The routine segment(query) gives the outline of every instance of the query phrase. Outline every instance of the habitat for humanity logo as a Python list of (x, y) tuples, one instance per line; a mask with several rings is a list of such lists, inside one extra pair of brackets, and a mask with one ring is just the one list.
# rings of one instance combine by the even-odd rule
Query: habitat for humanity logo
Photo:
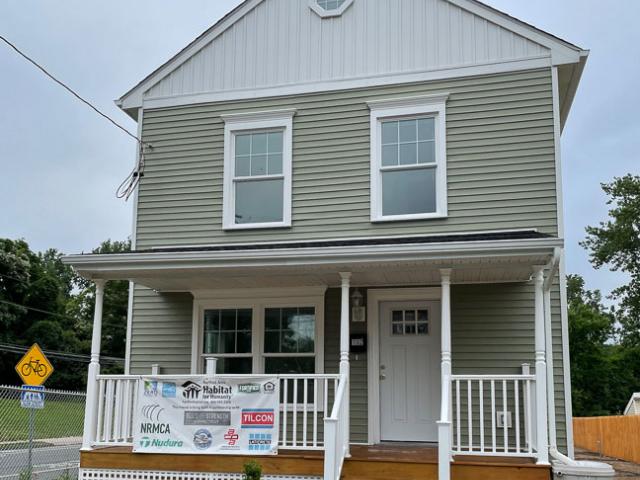
[(212, 435), (210, 431), (206, 429), (200, 429), (195, 432), (193, 439), (194, 445), (197, 449), (201, 450), (205, 450), (209, 448), (212, 444), (213, 439)]
[(151, 397), (157, 396), (158, 394), (157, 383), (159, 382), (155, 381), (149, 381), (145, 380), (144, 383), (144, 396)]
[(248, 447), (249, 451), (264, 451), (271, 450), (272, 438), (272, 434), (266, 433), (262, 433), (258, 434), (250, 433), (249, 438)]
[(241, 428), (273, 428), (275, 417), (273, 409), (243, 409), (241, 412)]
[(181, 385), (183, 389), (182, 395), (186, 399), (198, 399), (202, 390), (201, 386), (194, 382), (188, 381)]
[(238, 386), (238, 390), (240, 393), (251, 394), (255, 393), (259, 393), (261, 389), (259, 384), (251, 383), (247, 383), (249, 384), (241, 384)]
[(142, 448), (154, 447), (157, 448), (178, 448), (183, 446), (183, 441), (179, 440), (174, 440), (170, 438), (162, 439), (154, 438), (145, 436), (141, 438), (139, 443)]

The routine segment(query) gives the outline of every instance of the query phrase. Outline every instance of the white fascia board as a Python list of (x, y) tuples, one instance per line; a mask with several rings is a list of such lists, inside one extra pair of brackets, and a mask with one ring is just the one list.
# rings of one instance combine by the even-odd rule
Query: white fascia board
[(558, 65), (570, 63), (578, 63), (581, 56), (585, 51), (558, 38), (540, 30), (496, 9), (491, 8), (476, 0), (446, 0), (462, 9), (474, 14), (547, 48), (551, 51), (552, 61), (553, 65)]
[(62, 258), (63, 263), (74, 266), (80, 273), (84, 272), (95, 278), (123, 271), (146, 270), (215, 268), (264, 267), (318, 265), (395, 261), (407, 261), (433, 259), (442, 260), (470, 259), (519, 255), (553, 255), (554, 249), (563, 245), (563, 240), (558, 238), (543, 238), (539, 239), (462, 242), (449, 242), (424, 244), (381, 245), (299, 248), (283, 248), (262, 250), (230, 251), (154, 252), (143, 253), (71, 255)]
[(265, 0), (247, 0), (236, 12), (225, 17), (212, 27), (209, 32), (203, 35), (160, 67), (147, 78), (123, 95), (120, 99), (116, 100), (116, 104), (123, 110), (141, 107), (143, 101), (144, 93), (150, 88), (195, 54), (214, 39), (223, 33), (241, 18), (258, 5)]

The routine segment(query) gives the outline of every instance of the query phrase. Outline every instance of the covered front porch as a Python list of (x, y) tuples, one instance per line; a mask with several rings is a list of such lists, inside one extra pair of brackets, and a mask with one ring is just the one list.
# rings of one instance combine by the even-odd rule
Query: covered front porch
[[(120, 255), (78, 256), (68, 260), (84, 275), (96, 281), (96, 307), (83, 450), (83, 469), (99, 468), (88, 459), (106, 458), (129, 465), (148, 462), (149, 454), (131, 454), (137, 383), (150, 376), (158, 379), (246, 377), (247, 381), (266, 375), (277, 376), (280, 389), (279, 458), (300, 458), (322, 463), (322, 479), (377, 477), (350, 475), (350, 469), (379, 460), (424, 465), (417, 470), (437, 469), (437, 478), (470, 478), (461, 475), (466, 465), (486, 469), (489, 465), (548, 466), (548, 446), (555, 443), (555, 412), (552, 381), (548, 371), (551, 358), (550, 292), (561, 245), (557, 239), (539, 237), (499, 240), (385, 243), (377, 244), (213, 250), (153, 251)], [(128, 376), (99, 375), (101, 305), (105, 281), (127, 279), (157, 295), (172, 295), (187, 291), (193, 297), (189, 368), (179, 372), (160, 355), (142, 371), (142, 363), (134, 363), (136, 343), (130, 352)], [(455, 295), (504, 295), (504, 302), (531, 303), (512, 316), (527, 319), (521, 327), (531, 332), (531, 341), (515, 338), (520, 348), (529, 347), (531, 361), (518, 363), (497, 345), (485, 344), (475, 363), (452, 357), (452, 343), (461, 351), (475, 340), (465, 335), (464, 324), (452, 329), (452, 312), (461, 319), (465, 314), (452, 299), (452, 286)], [(272, 350), (267, 337), (277, 329), (267, 327), (274, 310), (303, 309), (309, 317), (312, 307), (314, 351)], [(236, 308), (236, 327), (240, 309), (251, 310), (251, 356), (207, 346), (207, 336), (225, 333), (206, 326), (207, 319)], [(208, 465), (223, 466), (229, 457), (209, 457)], [(292, 365), (314, 366), (293, 374)], [(115, 446), (135, 460), (116, 456)], [(246, 362), (237, 358), (252, 358), (248, 372)], [(504, 369), (497, 368), (504, 354)]]

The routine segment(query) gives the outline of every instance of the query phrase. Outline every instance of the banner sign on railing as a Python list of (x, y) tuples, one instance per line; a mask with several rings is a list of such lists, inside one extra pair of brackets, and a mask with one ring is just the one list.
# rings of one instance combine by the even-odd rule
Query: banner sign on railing
[(138, 400), (135, 415), (133, 451), (137, 453), (222, 454), (264, 455), (277, 453), (279, 430), (279, 383), (276, 377), (255, 379), (239, 378), (198, 377), (176, 379), (144, 377), (139, 382)]

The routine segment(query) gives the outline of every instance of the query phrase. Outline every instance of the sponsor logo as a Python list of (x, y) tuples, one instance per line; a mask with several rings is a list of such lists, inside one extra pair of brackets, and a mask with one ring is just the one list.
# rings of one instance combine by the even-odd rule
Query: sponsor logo
[(172, 382), (164, 382), (162, 385), (162, 397), (167, 398), (175, 398), (176, 396), (176, 384)]
[(241, 428), (272, 428), (274, 425), (275, 417), (273, 409), (243, 409), (241, 412)]
[(262, 434), (264, 433), (257, 434), (252, 433), (249, 434), (248, 449), (250, 451), (266, 451), (271, 450), (272, 438), (272, 434)]
[(268, 382), (263, 385), (263, 389), (265, 393), (269, 394), (273, 394), (275, 391), (276, 387), (275, 383), (271, 382)]
[(201, 450), (205, 450), (209, 448), (212, 444), (213, 439), (212, 435), (210, 431), (206, 429), (200, 429), (195, 432), (193, 439), (194, 445), (197, 449)]
[(205, 385), (202, 387), (203, 389), (204, 396), (211, 396), (228, 395), (232, 395), (232, 387), (227, 385), (221, 384), (215, 385)]
[(251, 394), (255, 393), (259, 393), (261, 389), (259, 384), (251, 383), (247, 384), (239, 384), (238, 389), (239, 393)]
[(159, 422), (161, 414), (165, 410), (158, 404), (149, 404), (151, 405), (146, 405), (142, 407), (141, 412), (144, 417), (148, 420), (152, 422)]
[(221, 426), (230, 426), (231, 422), (231, 411), (184, 411), (184, 425)]
[(198, 399), (202, 390), (201, 386), (195, 382), (187, 381), (182, 385), (183, 391), (183, 397), (186, 399), (192, 399), (190, 400)]
[(170, 425), (167, 423), (141, 423), (140, 428), (140, 433), (167, 434), (171, 433), (170, 429)]
[(158, 395), (157, 383), (159, 382), (155, 381), (149, 381), (145, 380), (144, 383), (144, 393), (143, 391), (144, 396), (150, 397), (154, 397)]
[(227, 431), (223, 438), (227, 443), (227, 445), (231, 446), (235, 446), (239, 438), (239, 434), (237, 433), (235, 429), (232, 428)]
[(174, 440), (170, 438), (166, 439), (162, 439), (152, 438), (146, 436), (141, 438), (139, 443), (142, 448), (154, 447), (155, 448), (179, 448), (183, 446), (183, 441), (178, 440)]

